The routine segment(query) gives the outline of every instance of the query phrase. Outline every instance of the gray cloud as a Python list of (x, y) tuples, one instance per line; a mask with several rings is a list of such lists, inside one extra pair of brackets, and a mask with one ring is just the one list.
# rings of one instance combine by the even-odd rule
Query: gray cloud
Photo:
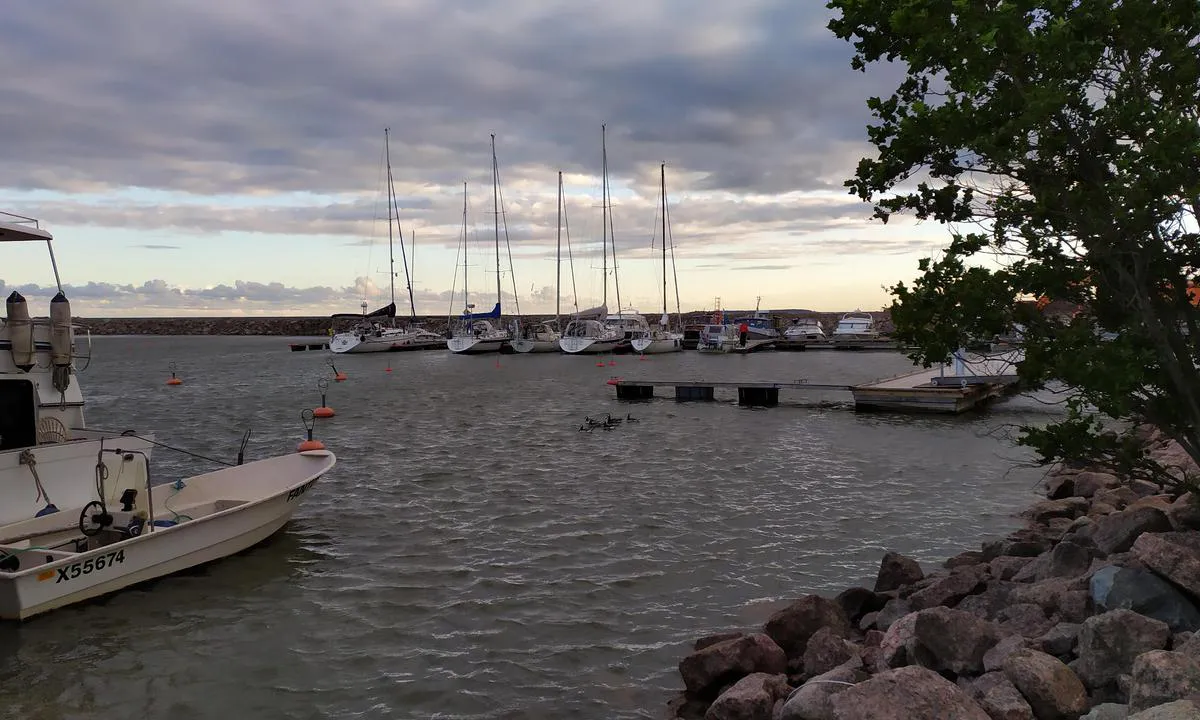
[(177, 250), (181, 249), (181, 246), (175, 245), (153, 244), (142, 244), (140, 245), (134, 245), (130, 247), (152, 250)]

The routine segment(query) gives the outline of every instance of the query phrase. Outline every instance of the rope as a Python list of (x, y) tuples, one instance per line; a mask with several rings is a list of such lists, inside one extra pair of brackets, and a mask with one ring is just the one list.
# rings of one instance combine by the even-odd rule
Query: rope
[(19, 463), (29, 467), (34, 479), (37, 492), (36, 501), (44, 499), (49, 506), (53, 504), (40, 479), (36, 466), (37, 462), (36, 458), (30, 450), (23, 450), (19, 456)]
[(173, 451), (199, 459), (205, 460), (216, 464), (233, 467), (236, 464), (230, 462), (210, 457), (191, 451), (182, 448), (176, 447), (140, 436), (130, 432), (123, 433), (123, 437), (132, 437), (162, 448)]

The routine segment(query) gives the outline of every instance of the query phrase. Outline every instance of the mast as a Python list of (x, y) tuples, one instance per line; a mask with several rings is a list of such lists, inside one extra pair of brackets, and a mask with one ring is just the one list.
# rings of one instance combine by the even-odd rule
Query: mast
[(667, 202), (665, 186), (665, 162), (660, 165), (662, 209), (662, 236), (661, 240), (662, 252), (663, 292), (663, 316), (668, 315), (667, 296), (666, 252), (667, 234), (667, 229), (666, 212)]
[(496, 280), (497, 298), (497, 304), (499, 305), (501, 301), (501, 284), (500, 269), (499, 246), (499, 221), (500, 215), (498, 201), (498, 168), (495, 147), (495, 134), (491, 134), (493, 177), (494, 219), (495, 243)]
[[(388, 144), (388, 128), (383, 128), (383, 146), (384, 154), (387, 158), (388, 194), (388, 257), (392, 267), (392, 278), (396, 278), (396, 260), (392, 256), (391, 242), (392, 233), (391, 208), (396, 208), (396, 231), (400, 236), (400, 258), (404, 263), (404, 283), (408, 290), (408, 303), (409, 315), (415, 323), (417, 319), (417, 301), (413, 296), (412, 273), (408, 263), (408, 254), (404, 250), (404, 233), (400, 228), (400, 201), (396, 199), (396, 186), (392, 179), (392, 158), (391, 149)], [(395, 282), (392, 282), (392, 304), (396, 303), (396, 293)], [(416, 243), (416, 230), (413, 230), (413, 242)], [(415, 244), (412, 253), (416, 254)]]
[(395, 302), (395, 293), (394, 284), (395, 274), (393, 248), (393, 229), (392, 225), (393, 215), (393, 194), (391, 189), (392, 179), (390, 162), (389, 133), (389, 129), (385, 127), (385, 155), (389, 187), (388, 208), (389, 215), (388, 222), (389, 246), (389, 272), (390, 300), (393, 306)]
[(602, 125), (602, 259), (602, 274), (603, 282), (602, 305), (607, 307), (607, 245), (608, 241), (607, 230), (607, 212), (608, 200), (606, 138), (606, 125)]
[(611, 191), (609, 187), (607, 164), (606, 146), (605, 144), (604, 173), (604, 184), (606, 191), (606, 195), (608, 199), (607, 208), (608, 237), (611, 244), (611, 251), (613, 263), (614, 277), (614, 285), (616, 296), (618, 316), (623, 316), (623, 311), (620, 298), (619, 283), (619, 273), (616, 255), (615, 240), (615, 231), (612, 225), (611, 200)]
[(467, 225), (467, 183), (465, 180), (463, 184), (464, 189), (463, 194), (463, 256), (464, 278), (464, 313), (469, 312), (469, 305), (467, 263), (468, 234)]
[(561, 323), (561, 265), (562, 229), (563, 185), (562, 171), (558, 171), (558, 201), (557, 212), (558, 216), (557, 227), (556, 272), (556, 329), (561, 333), (562, 328)]

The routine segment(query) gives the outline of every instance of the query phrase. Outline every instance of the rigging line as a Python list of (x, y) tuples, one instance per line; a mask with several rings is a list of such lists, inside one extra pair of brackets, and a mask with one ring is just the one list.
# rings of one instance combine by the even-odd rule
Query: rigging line
[(573, 304), (576, 316), (579, 313), (577, 288), (574, 268), (572, 248), (570, 238), (569, 222), (567, 212), (567, 204), (564, 197), (562, 212), (563, 214), (563, 226), (566, 237), (571, 278), (573, 295)]
[(497, 164), (496, 172), (499, 200), (499, 210), (502, 225), (504, 230), (505, 244), (508, 254), (510, 269), (510, 275), (513, 287), (514, 301), (514, 305), (517, 317), (520, 318), (521, 314), (519, 307), (519, 296), (517, 292), (517, 287), (515, 279), (515, 270), (512, 257), (509, 235), (504, 207), (504, 199), (503, 190), (499, 183), (499, 171)]
[(170, 450), (199, 459), (205, 460), (217, 464), (228, 466), (233, 466), (236, 464), (230, 462), (210, 457), (191, 451), (154, 440), (132, 433), (122, 433), (121, 437), (132, 437), (162, 448)]
[(667, 234), (668, 238), (664, 238), (662, 242), (666, 242), (669, 237), (669, 246), (674, 284), (677, 306), (677, 318), (682, 332), (682, 315), (676, 263), (675, 258), (673, 234), (673, 229), (670, 218), (669, 205), (664, 202), (663, 211), (666, 219), (667, 227)]
[[(463, 182), (463, 218), (462, 227), (459, 232), (459, 241), (456, 248), (456, 257), (454, 266), (455, 270), (452, 280), (452, 290), (450, 296), (450, 308), (447, 317), (447, 330), (451, 329), (449, 324), (453, 323), (455, 295), (457, 288), (458, 262), (465, 251), (466, 235), (467, 199), (466, 181)], [(464, 269), (464, 289), (466, 288), (465, 267)], [(466, 304), (465, 290), (464, 292), (464, 308)]]

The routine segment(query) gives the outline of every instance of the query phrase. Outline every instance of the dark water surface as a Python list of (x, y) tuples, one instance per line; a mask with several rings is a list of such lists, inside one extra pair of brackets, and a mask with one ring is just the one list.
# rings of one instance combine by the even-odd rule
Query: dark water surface
[[(1039, 472), (1013, 467), (1028, 457), (997, 437), (1004, 426), (1045, 411), (1019, 399), (968, 419), (853, 413), (840, 393), (787, 395), (777, 409), (740, 409), (731, 390), (709, 404), (618, 403), (607, 377), (749, 379), (852, 383), (905, 372), (909, 363), (899, 354), (814, 352), (724, 356), (617, 357), (615, 367), (596, 367), (594, 358), (562, 356), (464, 356), (425, 352), (337, 358), (349, 379), (328, 389), (337, 417), (318, 423), (317, 434), (340, 458), (337, 468), (307, 494), (293, 522), (270, 542), (244, 555), (0, 630), (0, 717), (57, 719), (106, 717), (238, 720), (284, 718), (657, 718), (679, 683), (676, 665), (697, 635), (760, 623), (778, 601), (809, 592), (830, 592), (872, 578), (884, 549), (897, 549), (930, 564), (1016, 526), (1011, 514), (1029, 503)], [(292, 450), (303, 435), (299, 410), (319, 405), (315, 378), (330, 375), (327, 352), (289, 353), (283, 338), (97, 338), (93, 363), (82, 376), (91, 426), (154, 431), (161, 441), (232, 461), (244, 428), (253, 427), (248, 460)], [(160, 481), (213, 466), (158, 449), (154, 469)], [(610, 431), (578, 432), (583, 417), (609, 412), (641, 420)], [(164, 386), (173, 360), (185, 385)]]

